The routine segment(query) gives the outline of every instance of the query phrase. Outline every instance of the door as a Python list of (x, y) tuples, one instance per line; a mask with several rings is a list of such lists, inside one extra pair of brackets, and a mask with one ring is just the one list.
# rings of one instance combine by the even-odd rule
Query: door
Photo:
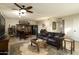
[(38, 33), (38, 26), (37, 25), (33, 25), (32, 28), (32, 33), (33, 35), (37, 35)]

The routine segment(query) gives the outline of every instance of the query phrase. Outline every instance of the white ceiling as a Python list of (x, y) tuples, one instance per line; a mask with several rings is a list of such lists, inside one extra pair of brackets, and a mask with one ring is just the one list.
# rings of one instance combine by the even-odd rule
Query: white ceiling
[[(39, 20), (47, 18), (53, 16), (51, 17), (56, 17), (63, 16), (70, 15), (74, 14), (79, 13), (79, 4), (77, 3), (70, 3), (72, 4), (68, 3), (70, 4), (66, 3), (29, 3), (23, 4), (25, 3), (21, 3), (18, 5), (25, 5), (26, 7), (31, 5), (32, 6), (34, 7), (31, 9), (34, 13), (33, 14), (29, 13), (27, 13), (27, 15), (21, 18), (25, 18), (26, 19), (27, 18), (35, 20)], [(13, 18), (11, 19), (15, 18), (13, 19), (19, 19), (18, 11), (20, 9), (18, 7), (11, 3), (7, 3), (9, 4), (5, 3), (3, 4), (2, 2), (0, 5), (0, 10), (4, 17), (7, 18)], [(14, 10), (15, 9), (16, 9), (18, 10)]]

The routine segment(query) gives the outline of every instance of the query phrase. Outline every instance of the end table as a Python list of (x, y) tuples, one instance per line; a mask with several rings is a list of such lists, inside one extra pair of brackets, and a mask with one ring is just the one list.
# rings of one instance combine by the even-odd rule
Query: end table
[(72, 53), (75, 49), (75, 40), (71, 39), (64, 39), (64, 49), (66, 49), (66, 44), (67, 46), (66, 42), (69, 42), (71, 44), (71, 48), (70, 49), (72, 55)]

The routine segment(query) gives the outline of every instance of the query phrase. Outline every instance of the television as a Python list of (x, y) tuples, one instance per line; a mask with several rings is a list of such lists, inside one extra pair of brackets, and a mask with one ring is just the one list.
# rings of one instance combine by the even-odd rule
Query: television
[(5, 20), (3, 16), (2, 16), (0, 12), (0, 40), (4, 38), (5, 36)]

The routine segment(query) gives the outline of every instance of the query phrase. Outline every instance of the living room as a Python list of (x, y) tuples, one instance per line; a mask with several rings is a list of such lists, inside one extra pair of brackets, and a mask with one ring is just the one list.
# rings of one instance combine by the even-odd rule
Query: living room
[[(0, 5), (0, 11), (1, 17), (0, 15), (1, 20), (0, 21), (1, 21), (1, 25), (0, 26), (2, 26), (0, 31), (1, 35), (0, 33), (0, 37), (2, 44), (1, 42), (0, 48), (1, 49), (0, 54), (15, 55), (77, 55), (79, 54), (78, 50), (79, 52), (79, 46), (78, 48), (79, 42), (78, 42), (79, 37), (78, 34), (79, 30), (78, 26), (79, 27), (78, 21), (79, 17), (79, 6), (78, 8), (79, 4), (78, 3), (74, 4), (68, 3), (67, 4), (63, 3), (34, 3), (36, 4), (32, 3), (3, 3), (1, 4)], [(5, 39), (8, 39), (6, 43), (5, 40)], [(4, 34), (5, 36), (5, 37), (3, 36)], [(3, 30), (4, 28), (4, 32)], [(72, 6), (74, 7), (71, 7)], [(66, 39), (68, 40), (65, 40)]]

